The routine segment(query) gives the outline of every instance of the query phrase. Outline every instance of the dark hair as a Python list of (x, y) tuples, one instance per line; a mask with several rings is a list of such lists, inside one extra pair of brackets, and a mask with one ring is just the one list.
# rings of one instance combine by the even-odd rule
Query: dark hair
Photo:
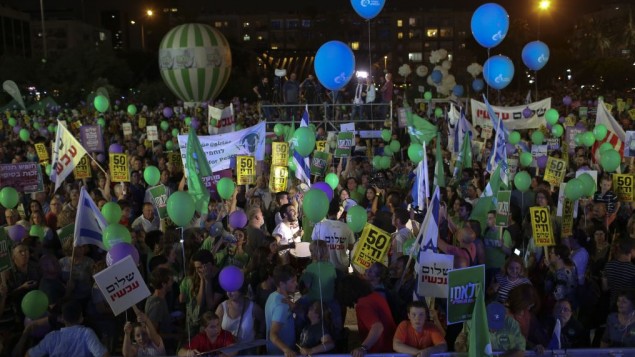
[(535, 288), (530, 284), (521, 284), (511, 289), (508, 294), (508, 298), (506, 304), (512, 314), (517, 314), (528, 309), (532, 309), (534, 311), (538, 311), (540, 307), (540, 298)]
[(393, 214), (396, 219), (403, 225), (404, 225), (408, 222), (410, 218), (410, 214), (409, 213), (406, 209), (399, 207), (395, 209)]
[(469, 215), (471, 213), (473, 208), (472, 204), (463, 199), (461, 199), (459, 208), (460, 207), (465, 207)]
[(288, 196), (288, 192), (286, 191), (281, 191), (276, 193), (275, 198), (276, 202), (278, 203), (285, 195)]
[(293, 205), (291, 204), (285, 204), (280, 207), (279, 212), (281, 216), (281, 218), (285, 219), (287, 214), (287, 210), (289, 207), (293, 207)]
[(192, 258), (192, 262), (196, 262), (197, 261), (203, 264), (214, 263), (214, 255), (208, 250), (200, 250), (193, 254)]
[(150, 283), (155, 289), (159, 289), (163, 288), (163, 285), (169, 282), (172, 275), (170, 269), (163, 267), (159, 267), (152, 271), (150, 278)]
[(149, 271), (151, 273), (155, 271), (155, 268), (159, 267), (161, 265), (168, 263), (168, 258), (164, 255), (157, 255), (153, 257), (152, 257), (148, 263)]
[(430, 314), (429, 313), (429, 309), (425, 301), (426, 300), (416, 300), (409, 303), (408, 303), (406, 311), (409, 312), (411, 308), (422, 308), (426, 310), (426, 315)]
[(339, 197), (333, 197), (329, 204), (328, 214), (329, 216), (338, 214), (339, 213), (340, 207)]
[(635, 305), (635, 291), (631, 290), (623, 290), (618, 292), (617, 297), (624, 297), (628, 299), (631, 303), (631, 304)]
[(563, 244), (558, 244), (552, 248), (555, 255), (560, 257), (566, 265), (573, 265), (573, 263), (571, 259), (571, 251), (569, 247)]
[(63, 306), (62, 310), (62, 314), (64, 322), (69, 325), (78, 324), (81, 322), (82, 316), (82, 308), (80, 304), (75, 301), (70, 301)]
[(620, 238), (617, 243), (617, 244), (616, 248), (618, 253), (625, 254), (630, 254), (634, 247), (635, 240), (628, 238)]
[(354, 275), (347, 275), (342, 278), (337, 287), (337, 295), (342, 306), (347, 307), (353, 307), (360, 297), (364, 297), (372, 293), (373, 291), (370, 283), (358, 276)]
[(482, 233), (480, 221), (473, 219), (469, 219), (466, 223), (475, 234), (477, 238), (478, 237), (482, 236)]
[(273, 271), (273, 278), (275, 286), (278, 287), (280, 283), (286, 282), (290, 280), (296, 276), (296, 270), (292, 266), (288, 265), (281, 265), (275, 267)]

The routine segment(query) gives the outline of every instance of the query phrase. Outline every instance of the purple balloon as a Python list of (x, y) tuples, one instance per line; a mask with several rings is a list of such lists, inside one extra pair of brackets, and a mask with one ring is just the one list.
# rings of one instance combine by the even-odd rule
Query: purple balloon
[(229, 216), (228, 221), (229, 225), (234, 228), (243, 228), (247, 225), (248, 219), (244, 211), (240, 210), (239, 210), (232, 212)]
[(19, 224), (15, 224), (15, 225), (8, 227), (8, 234), (11, 239), (15, 242), (17, 243), (22, 241), (22, 240), (27, 234), (25, 227)]
[(97, 161), (101, 163), (104, 163), (105, 161), (105, 155), (101, 153), (97, 155)]
[(19, 134), (20, 130), (22, 129), (21, 126), (17, 125), (13, 127), (13, 130), (14, 134)]
[(540, 156), (536, 161), (539, 168), (544, 169), (546, 166), (548, 158), (547, 156)]
[(120, 105), (121, 104), (120, 100), (116, 99), (118, 100), (115, 100), (115, 105)]
[(515, 145), (513, 145), (509, 143), (507, 143), (506, 146), (507, 153), (508, 155), (516, 153), (517, 149), (516, 149)]
[(552, 125), (548, 123), (546, 125), (547, 130), (551, 131), (552, 127)]
[(575, 126), (576, 128), (581, 129), (585, 129), (584, 123), (582, 121), (578, 121)]
[(532, 110), (528, 107), (526, 107), (523, 111), (522, 113), (524, 118), (530, 118), (533, 114)]
[(195, 130), (197, 130), (199, 128), (200, 122), (199, 123), (198, 119), (192, 119), (191, 123), (190, 123), (192, 128)]
[(270, 144), (266, 144), (265, 149), (265, 154), (267, 155), (271, 155), (272, 153), (272, 145)]
[(116, 143), (114, 143), (109, 146), (109, 153), (123, 153), (123, 148), (120, 144)]
[(120, 242), (113, 245), (106, 255), (106, 262), (108, 266), (110, 266), (120, 261), (128, 256), (132, 257), (136, 265), (140, 264), (139, 263), (139, 254), (136, 248), (132, 245), (128, 243), (124, 242)]
[(45, 137), (48, 136), (48, 132), (47, 128), (41, 128), (40, 127), (39, 132), (40, 135)]
[(325, 182), (319, 182), (312, 184), (311, 188), (313, 188), (318, 189), (322, 191), (326, 194), (329, 201), (330, 202), (333, 198), (333, 189)]
[(572, 98), (568, 95), (563, 98), (563, 103), (566, 107), (567, 106), (571, 105), (572, 101)]
[(562, 124), (563, 123), (565, 122), (565, 118), (561, 116), (558, 120), (558, 122)]
[(222, 269), (219, 275), (219, 282), (221, 287), (227, 292), (232, 292), (240, 290), (243, 284), (244, 280), (244, 276), (242, 271), (237, 267), (233, 265), (229, 265)]
[(167, 118), (171, 118), (174, 113), (172, 109), (173, 108), (167, 107), (166, 106), (163, 110), (163, 115)]

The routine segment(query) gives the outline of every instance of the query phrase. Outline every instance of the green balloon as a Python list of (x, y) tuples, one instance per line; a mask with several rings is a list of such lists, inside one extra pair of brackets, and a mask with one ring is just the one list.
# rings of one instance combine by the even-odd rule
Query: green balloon
[(21, 305), (22, 311), (26, 317), (33, 320), (37, 319), (43, 316), (46, 312), (48, 310), (49, 304), (48, 296), (40, 290), (34, 290), (29, 292), (22, 298)]
[(194, 216), (195, 210), (195, 204), (193, 199), (187, 191), (177, 191), (170, 195), (168, 198), (166, 206), (169, 218), (178, 226), (181, 227), (188, 225)]
[(392, 156), (393, 154), (393, 152), (389, 145), (388, 146), (384, 146), (383, 149), (383, 154), (386, 156)]
[(43, 227), (39, 225), (34, 225), (36, 224), (32, 225), (29, 232), (29, 236), (32, 236), (37, 237), (41, 240), (43, 239), (45, 235), (45, 231)]
[(372, 164), (373, 168), (378, 169), (380, 169), (381, 161), (381, 157), (379, 156), (374, 156), (372, 160)]
[(522, 192), (524, 192), (528, 190), (530, 186), (531, 182), (531, 178), (529, 174), (525, 171), (521, 171), (517, 173), (516, 174), (514, 178), (514, 184), (516, 188), (517, 189)]
[(232, 179), (225, 177), (220, 179), (217, 185), (217, 190), (219, 194), (220, 197), (227, 200), (231, 198), (234, 193), (235, 189), (235, 184)]
[(357, 205), (349, 208), (346, 217), (346, 222), (350, 229), (355, 233), (361, 232), (367, 222), (367, 214), (366, 210), (361, 206)]
[(363, 198), (363, 194), (360, 193), (356, 191), (352, 191), (354, 192), (350, 192), (350, 198), (354, 200), (356, 202), (361, 202)]
[(172, 136), (174, 137), (178, 137), (179, 133), (179, 130), (177, 128), (173, 128), (171, 132)]
[(401, 145), (399, 141), (397, 140), (392, 140), (390, 143), (390, 147), (393, 152), (396, 153), (401, 149)]
[(537, 130), (533, 132), (531, 136), (532, 143), (535, 145), (540, 145), (543, 143), (544, 139), (544, 134), (539, 130)]
[(28, 142), (30, 138), (30, 134), (28, 130), (26, 129), (21, 129), (19, 132), (19, 136), (22, 141), (27, 142)]
[(166, 150), (171, 151), (174, 149), (174, 145), (173, 141), (169, 140), (168, 140), (165, 145), (166, 146)]
[(424, 99), (427, 100), (431, 100), (432, 98), (432, 93), (430, 91), (426, 91), (425, 93), (424, 91)]
[(160, 179), (161, 174), (158, 168), (154, 166), (149, 166), (145, 168), (144, 173), (143, 172), (145, 182), (150, 186), (154, 186), (158, 184)]
[(187, 126), (189, 127), (191, 123), (192, 120), (191, 117), (186, 117), (184, 121), (186, 125)]
[(557, 110), (552, 108), (552, 109), (547, 110), (547, 111), (545, 114), (545, 118), (548, 123), (552, 125), (556, 124), (557, 123), (559, 118), (559, 114)]
[(579, 133), (574, 136), (574, 144), (575, 142), (576, 146), (578, 146), (582, 144), (582, 135), (583, 134)]
[(435, 117), (438, 118), (442, 117), (443, 115), (443, 110), (440, 108), (435, 108), (434, 113)]
[(160, 126), (163, 131), (167, 131), (169, 128), (169, 124), (168, 122), (164, 120), (165, 121), (161, 121)]
[(614, 149), (613, 145), (609, 142), (605, 142), (601, 144), (598, 150), (599, 150), (600, 154), (601, 154), (605, 151), (610, 149)]
[(525, 167), (530, 166), (533, 161), (533, 157), (531, 153), (527, 152), (522, 152), (519, 157), (521, 166)]
[(243, 126), (240, 124), (235, 124), (235, 130), (237, 131), (243, 129)]
[(391, 130), (387, 129), (383, 129), (381, 132), (381, 138), (386, 142), (390, 141), (392, 137), (392, 134)]
[(213, 127), (215, 127), (218, 123), (217, 119), (211, 119), (210, 121), (210, 125)]
[(513, 145), (515, 145), (519, 143), (521, 139), (521, 136), (519, 132), (517, 131), (513, 131), (509, 134), (508, 141), (509, 143)]
[(559, 138), (564, 134), (564, 129), (561, 124), (556, 124), (552, 126), (551, 132), (554, 137)]
[(41, 126), (39, 122), (36, 121), (32, 123), (34, 124), (32, 125), (34, 129), (39, 130)]
[(295, 149), (302, 157), (307, 157), (312, 153), (315, 148), (315, 134), (307, 127), (301, 127), (294, 131), (293, 138), (298, 141)]
[(565, 187), (565, 197), (573, 201), (577, 200), (582, 197), (585, 193), (585, 189), (584, 185), (582, 181), (576, 178), (568, 181)]
[(295, 172), (297, 168), (297, 167), (294, 161), (292, 156), (290, 156), (287, 163), (288, 169)]
[(595, 194), (596, 190), (597, 190), (595, 182), (593, 178), (590, 174), (586, 173), (582, 173), (579, 177), (576, 178), (581, 181), (583, 185), (584, 196), (591, 197)]
[(17, 124), (17, 120), (15, 118), (11, 117), (10, 117), (8, 121), (9, 125), (12, 127), (16, 126)]
[(607, 134), (607, 130), (606, 126), (602, 124), (597, 124), (593, 130), (593, 134), (596, 140), (600, 141), (604, 140)]
[(383, 156), (380, 158), (381, 168), (384, 169), (389, 169), (390, 167), (391, 161), (391, 157), (387, 156)]
[(315, 125), (316, 124), (310, 123), (309, 126), (308, 126), (311, 131), (315, 134), (317, 129)]
[(105, 227), (102, 233), (103, 242), (106, 250), (110, 250), (115, 244), (123, 242), (132, 243), (130, 231), (124, 226), (118, 223), (112, 223)]
[(595, 138), (594, 134), (591, 132), (584, 132), (582, 135), (581, 140), (583, 145), (587, 147), (590, 147), (594, 145), (596, 139)]
[(98, 125), (103, 128), (104, 126), (105, 128), (106, 123), (104, 118), (99, 118), (97, 121)]
[(105, 96), (101, 95), (97, 95), (94, 99), (94, 106), (97, 111), (101, 113), (103, 113), (107, 111), (109, 106), (109, 102), (107, 98)]
[(119, 222), (121, 218), (122, 212), (121, 208), (118, 203), (112, 202), (108, 202), (102, 207), (101, 212), (105, 219), (108, 224), (114, 224)]
[(423, 147), (420, 145), (414, 144), (410, 144), (408, 148), (408, 156), (411, 161), (416, 164), (418, 164), (423, 158)]
[(366, 188), (362, 185), (358, 185), (357, 190), (360, 194), (364, 195), (366, 191)]
[(311, 189), (304, 194), (303, 206), (304, 212), (311, 222), (315, 223), (319, 222), (324, 218), (325, 218), (328, 211), (329, 205), (329, 201), (327, 195), (322, 191), (318, 189)]
[(47, 128), (50, 133), (54, 133), (56, 131), (56, 127), (52, 124), (49, 124)]
[(280, 123), (276, 123), (274, 126), (274, 133), (278, 136), (282, 136), (284, 133), (284, 125)]
[(127, 113), (132, 116), (136, 115), (137, 111), (137, 109), (135, 105), (131, 104), (129, 104), (127, 108)]
[(50, 176), (52, 167), (51, 164), (47, 164), (45, 167), (45, 172), (47, 176)]
[(339, 183), (339, 179), (337, 175), (338, 174), (332, 173), (328, 173), (325, 178), (325, 182), (334, 190), (338, 187)]
[(620, 166), (621, 158), (619, 152), (613, 149), (609, 149), (604, 152), (600, 155), (600, 163), (605, 172), (614, 172)]
[(12, 187), (5, 187), (0, 190), (0, 204), (7, 209), (11, 209), (16, 207), (19, 201), (19, 195), (16, 189)]

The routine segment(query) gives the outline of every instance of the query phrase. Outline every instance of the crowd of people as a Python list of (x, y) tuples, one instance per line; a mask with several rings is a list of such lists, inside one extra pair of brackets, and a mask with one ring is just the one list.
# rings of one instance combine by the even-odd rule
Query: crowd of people
[[(238, 186), (229, 201), (212, 196), (208, 215), (182, 230), (160, 219), (142, 175), (146, 166), (156, 166), (168, 194), (187, 189), (182, 163), (168, 160), (168, 152), (179, 146), (170, 130), (159, 130), (159, 141), (149, 142), (137, 118), (144, 116), (148, 126), (168, 120), (171, 128), (186, 131), (185, 116), (206, 118), (202, 108), (181, 109), (171, 118), (165, 118), (161, 106), (131, 115), (118, 109), (104, 113), (103, 139), (106, 144), (120, 143), (129, 157), (130, 182), (112, 183), (110, 173), (103, 173), (96, 162), (107, 168), (105, 155), (92, 155), (92, 178), (77, 180), (71, 174), (56, 192), (45, 174), (43, 192), (21, 193), (18, 208), (3, 208), (0, 219), (8, 231), (13, 225), (45, 226), (44, 237), (30, 236), (11, 243), (11, 267), (3, 272), (0, 287), (0, 338), (2, 355), (26, 356), (65, 355), (121, 356), (273, 354), (287, 357), (345, 352), (357, 357), (370, 353), (402, 353), (420, 357), (446, 351), (469, 350), (468, 324), (446, 325), (445, 298), (412, 300), (418, 282), (410, 248), (421, 230), (425, 207), (417, 207), (411, 196), (416, 166), (407, 159), (408, 135), (401, 129), (393, 129), (393, 139), (401, 141), (401, 151), (393, 154), (390, 170), (374, 169), (372, 156), (382, 154), (384, 140), (356, 138), (351, 158), (334, 160), (329, 170), (339, 176), (339, 183), (325, 219), (312, 225), (303, 213), (305, 186), (292, 177), (286, 191), (271, 192), (266, 158), (254, 186)], [(503, 229), (496, 227), (494, 210), (483, 223), (470, 216), (491, 175), (486, 170), (487, 155), (474, 155), (472, 167), (453, 177), (453, 151), (447, 147), (447, 118), (429, 118), (440, 129), (447, 186), (442, 187), (438, 245), (441, 251), (455, 256), (455, 268), (485, 264), (487, 315), (493, 349), (520, 355), (526, 350), (545, 351), (555, 326), (561, 326), (561, 348), (604, 347), (635, 347), (635, 220), (630, 202), (620, 202), (613, 191), (611, 176), (592, 160), (589, 148), (576, 147), (568, 162), (568, 174), (591, 169), (599, 171), (596, 195), (581, 200), (572, 235), (561, 235), (561, 217), (556, 216), (558, 189), (542, 179), (544, 169), (531, 167), (532, 185), (525, 193), (513, 189), (508, 226)], [(126, 312), (115, 316), (92, 276), (106, 268), (105, 251), (93, 245), (74, 246), (73, 236), (60, 239), (60, 230), (74, 223), (81, 189), (86, 189), (99, 208), (114, 201), (123, 209), (120, 223), (128, 228), (140, 257), (139, 268), (152, 295)], [(55, 135), (37, 130), (28, 141), (21, 140), (7, 118), (15, 118), (18, 127), (31, 128), (36, 121), (43, 127), (65, 119), (74, 135), (80, 130), (71, 123), (93, 124), (98, 121), (91, 108), (79, 107), (74, 113), (62, 107), (35, 113), (6, 112), (2, 116), (0, 163), (39, 162), (35, 143), (50, 145)], [(352, 266), (351, 254), (360, 236), (349, 228), (345, 217), (352, 204), (364, 207), (370, 223), (391, 234), (391, 246), (385, 261), (376, 262), (366, 269)], [(543, 249), (533, 246), (529, 207), (549, 207), (556, 245)], [(34, 289), (45, 293), (50, 304), (45, 315), (37, 319), (26, 318), (21, 307), (23, 297)], [(237, 124), (247, 128), (269, 115), (259, 106), (233, 99)], [(245, 282), (237, 291), (223, 291), (218, 273), (229, 264), (241, 269)], [(562, 112), (576, 116), (576, 110), (558, 103), (565, 94), (592, 105), (594, 93), (559, 90), (545, 93)], [(232, 227), (227, 217), (236, 210), (244, 211), (248, 219), (245, 227)], [(390, 86), (377, 88), (378, 96), (389, 90), (389, 99), (402, 106), (404, 97)], [(434, 177), (435, 142), (428, 143), (429, 176)], [(604, 93), (606, 102), (634, 97), (632, 93)], [(632, 124), (628, 114), (612, 112), (627, 131)], [(357, 322), (357, 339), (345, 323), (353, 311)], [(500, 99), (501, 104), (522, 104), (520, 95)], [(286, 102), (305, 102), (304, 96), (284, 94)], [(633, 162), (623, 161), (622, 172), (635, 173)], [(121, 127), (131, 122), (134, 134), (124, 136)], [(187, 128), (206, 136), (208, 125)], [(397, 120), (386, 116), (386, 128), (397, 128)], [(417, 106), (412, 109), (425, 118), (430, 109)], [(592, 128), (595, 117), (575, 119)], [(329, 129), (316, 121), (318, 137)], [(531, 130), (522, 130), (523, 141), (530, 143)], [(262, 84), (253, 89), (263, 102)], [(245, 343), (244, 350), (224, 349)], [(491, 149), (493, 139), (476, 139), (484, 142)]]

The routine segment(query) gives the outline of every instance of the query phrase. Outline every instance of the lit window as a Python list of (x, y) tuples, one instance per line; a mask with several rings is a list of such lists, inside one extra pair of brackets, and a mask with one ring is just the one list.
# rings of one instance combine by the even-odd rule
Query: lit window
[(352, 50), (359, 50), (359, 42), (357, 41), (353, 42), (351, 42), (350, 46)]
[(436, 38), (438, 35), (438, 29), (434, 28), (430, 28), (426, 29), (426, 36), (430, 38)]
[(219, 28), (223, 27), (222, 26), (222, 22), (218, 21), (217, 20), (214, 24), (214, 27)]
[(263, 36), (257, 36), (257, 40), (260, 41), (264, 40), (263, 39)]
[(409, 53), (408, 56), (409, 61), (416, 62), (422, 62), (423, 58), (422, 53), (420, 52), (412, 52), (414, 53)]
[(413, 17), (410, 17), (409, 20), (409, 26), (417, 26), (417, 19)]
[(399, 19), (397, 21), (397, 27), (403, 27), (403, 20)]
[(450, 27), (443, 27), (445, 28), (441, 28), (439, 32), (441, 38), (448, 38), (453, 36), (453, 29)]
[(243, 25), (244, 28), (248, 28), (250, 25), (250, 23), (248, 22), (244, 22)]
[(271, 45), (271, 50), (277, 50), (278, 48), (278, 46), (276, 45)]
[(223, 21), (223, 26), (226, 27), (228, 27), (228, 23), (226, 20), (224, 23)]
[(178, 12), (178, 8), (171, 8), (171, 12), (175, 13)]
[(398, 32), (397, 34), (397, 38), (399, 39), (403, 39), (403, 32)]
[(408, 37), (409, 39), (413, 39), (415, 36), (413, 31), (409, 31), (408, 33)]
[(245, 34), (243, 38), (243, 39), (245, 42), (250, 41), (250, 36), (247, 34)]
[(99, 32), (99, 38), (101, 42), (102, 40), (102, 42), (106, 40), (106, 36), (104, 32)]

